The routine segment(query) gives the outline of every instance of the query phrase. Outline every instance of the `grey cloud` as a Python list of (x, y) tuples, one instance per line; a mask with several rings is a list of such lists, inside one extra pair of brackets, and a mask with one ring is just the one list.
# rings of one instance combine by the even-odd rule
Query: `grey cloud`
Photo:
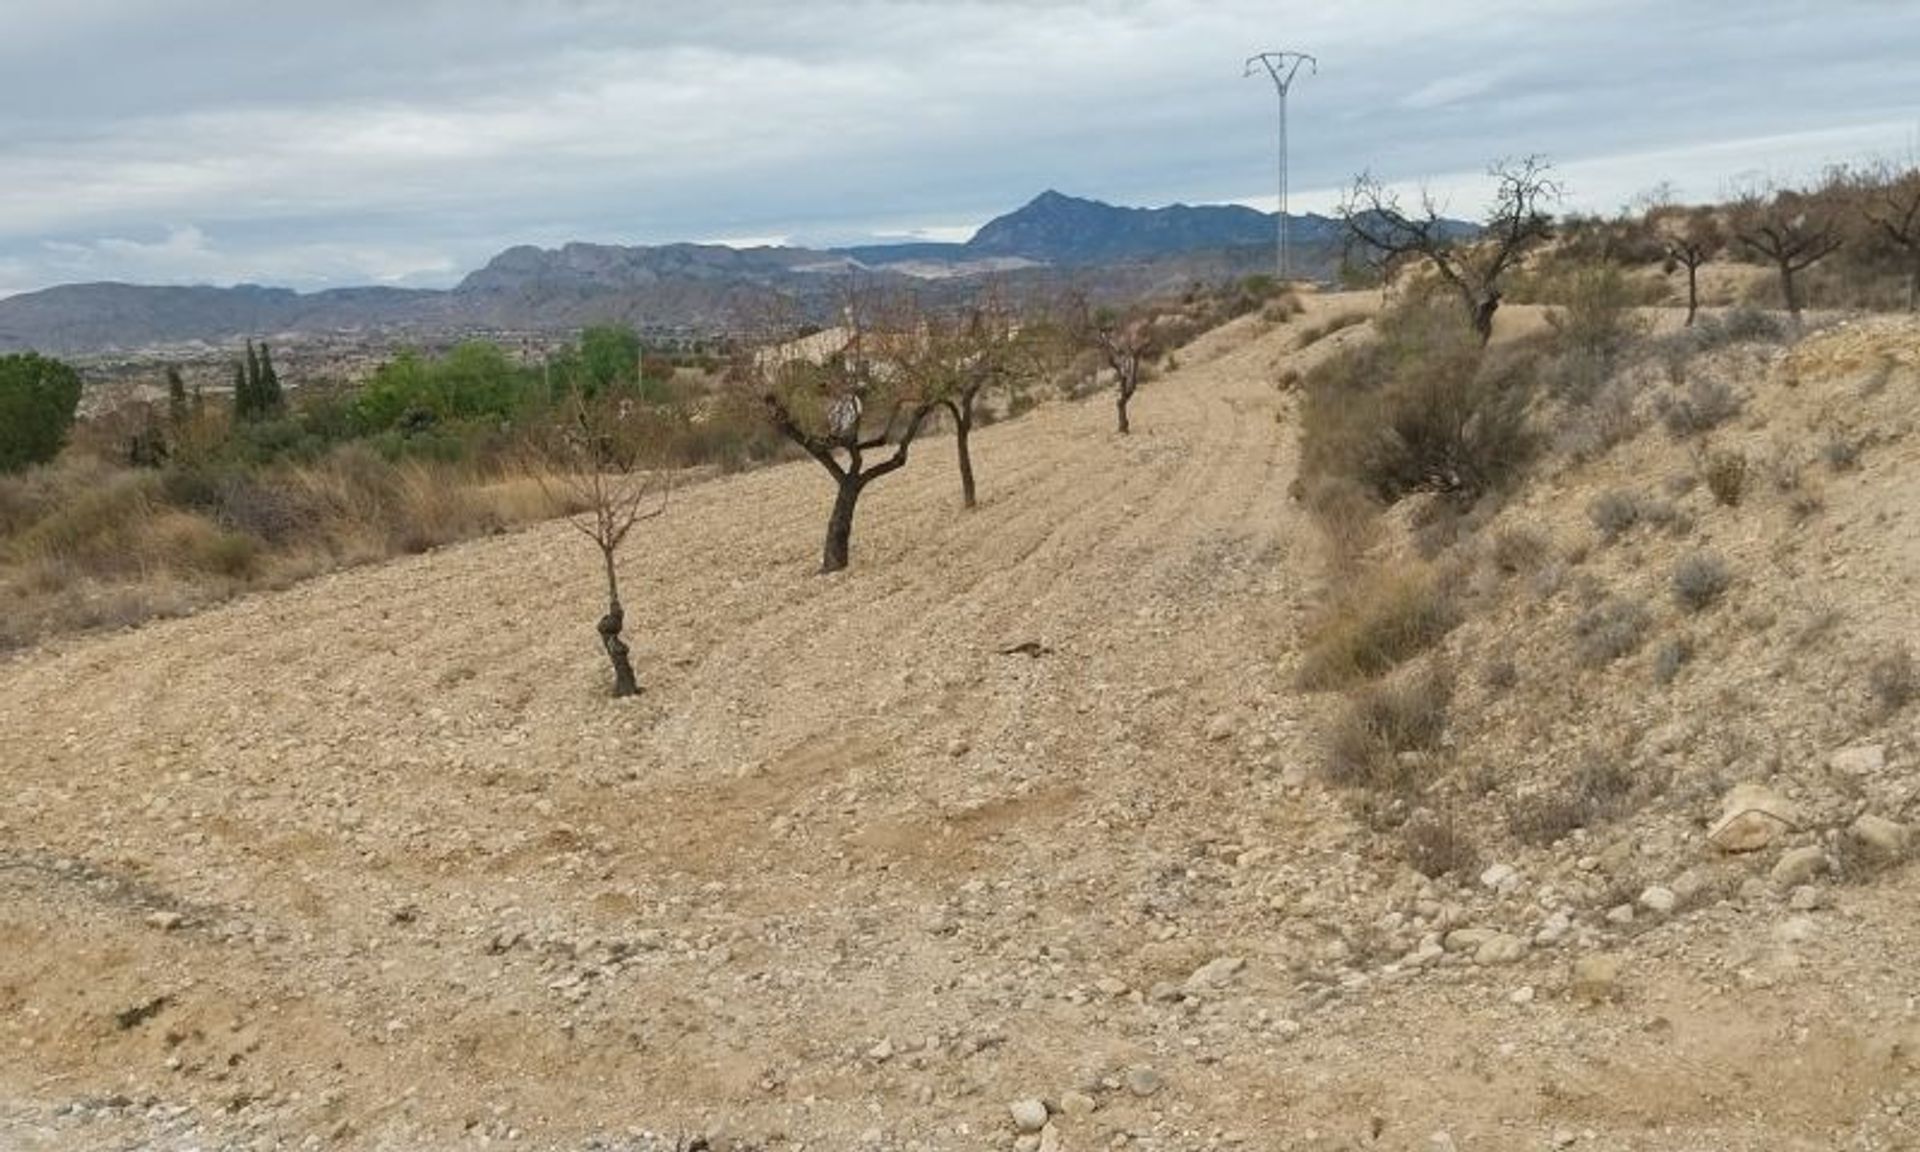
[(1294, 186), (1321, 200), (1362, 167), (1394, 180), (1459, 180), (1494, 156), (1543, 151), (1570, 166), (1576, 199), (1611, 208), (1622, 182), (1669, 176), (1694, 195), (1712, 194), (1731, 169), (1815, 165), (1834, 147), (1896, 148), (1915, 117), (1908, 62), (1920, 56), (1920, 25), (1899, 4), (1415, 2), (1334, 5), (1258, 0), (733, 3), (468, 0), (286, 6), (216, 0), (12, 0), (0, 69), (0, 291), (83, 277), (314, 285), (365, 280), (443, 283), (507, 244), (585, 239), (648, 243), (689, 237), (851, 235), (971, 225), (1049, 186), (1126, 202), (1271, 198), (1273, 93), (1238, 73), (1248, 52), (1282, 46), (1314, 50), (1323, 65), (1293, 95)]

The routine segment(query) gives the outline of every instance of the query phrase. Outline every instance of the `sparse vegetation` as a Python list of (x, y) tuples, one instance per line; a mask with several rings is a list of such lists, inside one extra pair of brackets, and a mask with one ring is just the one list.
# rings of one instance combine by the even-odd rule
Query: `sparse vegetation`
[(1584, 755), (1578, 768), (1556, 787), (1517, 799), (1508, 810), (1508, 828), (1514, 837), (1527, 845), (1542, 846), (1554, 844), (1579, 829), (1590, 829), (1628, 814), (1635, 785), (1634, 777), (1615, 756), (1591, 750)]
[(1703, 468), (1706, 485), (1718, 504), (1728, 507), (1734, 507), (1740, 504), (1744, 496), (1748, 471), (1748, 461), (1744, 454), (1732, 451), (1715, 451), (1708, 454)]
[(1450, 813), (1438, 815), (1422, 810), (1409, 819), (1400, 832), (1402, 851), (1409, 866), (1424, 876), (1436, 879), (1447, 875), (1470, 877), (1480, 870), (1482, 856), (1465, 822)]
[(1679, 561), (1673, 571), (1671, 583), (1675, 603), (1685, 611), (1697, 613), (1717, 603), (1731, 584), (1731, 574), (1723, 558), (1713, 552), (1701, 551), (1690, 554)]
[(1652, 626), (1652, 615), (1643, 601), (1619, 596), (1610, 596), (1581, 612), (1574, 622), (1576, 650), (1582, 663), (1590, 667), (1606, 665), (1638, 650)]
[(1671, 683), (1694, 655), (1694, 645), (1690, 637), (1682, 635), (1670, 639), (1662, 643), (1655, 654), (1653, 675), (1656, 684), (1664, 686)]
[(1458, 623), (1461, 613), (1446, 582), (1439, 574), (1424, 568), (1397, 568), (1370, 573), (1347, 593), (1337, 595), (1322, 612), (1302, 661), (1299, 678), (1303, 688), (1316, 689), (1336, 687), (1380, 675), (1430, 648)]
[(1868, 684), (1871, 695), (1883, 716), (1890, 716), (1904, 708), (1920, 694), (1920, 678), (1911, 649), (1904, 644), (1900, 644), (1875, 656), (1868, 669)]
[(1850, 472), (1858, 469), (1863, 445), (1859, 441), (1840, 435), (1835, 435), (1826, 441), (1821, 450), (1821, 455), (1831, 471), (1837, 473)]
[(1606, 544), (1614, 542), (1640, 522), (1642, 513), (1642, 501), (1632, 493), (1615, 489), (1603, 492), (1592, 499), (1587, 506), (1588, 517)]
[(1364, 313), (1353, 311), (1335, 313), (1319, 321), (1301, 327), (1297, 339), (1299, 348), (1306, 348), (1337, 332), (1366, 323), (1369, 317)]
[(1422, 777), (1420, 755), (1436, 749), (1444, 732), (1453, 691), (1450, 671), (1439, 661), (1430, 660), (1423, 665), (1351, 690), (1329, 734), (1327, 754), (1328, 777), (1337, 784), (1402, 794), (1413, 791)]
[(1309, 374), (1302, 412), (1302, 474), (1308, 481), (1333, 476), (1354, 482), (1389, 504), (1412, 492), (1436, 492), (1464, 505), (1513, 481), (1532, 459), (1537, 443), (1526, 419), (1534, 369), (1530, 359), (1487, 355), (1474, 339), (1440, 317), (1429, 302), (1416, 302), (1382, 318), (1380, 339), (1325, 361)]
[(1708, 378), (1690, 379), (1683, 396), (1662, 395), (1657, 402), (1657, 409), (1669, 434), (1677, 440), (1702, 435), (1737, 417), (1744, 408), (1744, 400), (1732, 387), (1721, 380)]

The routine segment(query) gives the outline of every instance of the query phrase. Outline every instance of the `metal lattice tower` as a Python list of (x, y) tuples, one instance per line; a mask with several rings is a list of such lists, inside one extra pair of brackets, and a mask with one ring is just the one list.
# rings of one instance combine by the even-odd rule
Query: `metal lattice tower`
[(1288, 279), (1288, 193), (1287, 94), (1302, 63), (1307, 65), (1311, 74), (1317, 74), (1317, 60), (1311, 55), (1288, 51), (1262, 52), (1247, 59), (1243, 77), (1257, 76), (1257, 64), (1271, 77), (1278, 96), (1278, 195), (1276, 260), (1278, 281), (1284, 284)]

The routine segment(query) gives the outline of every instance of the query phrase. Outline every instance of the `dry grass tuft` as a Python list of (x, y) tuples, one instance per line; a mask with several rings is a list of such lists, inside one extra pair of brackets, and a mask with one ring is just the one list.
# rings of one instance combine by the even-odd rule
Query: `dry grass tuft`
[(1704, 465), (1704, 479), (1709, 490), (1719, 504), (1729, 507), (1739, 506), (1744, 495), (1749, 468), (1747, 458), (1739, 452), (1717, 451), (1708, 455)]
[(1326, 767), (1328, 778), (1336, 784), (1404, 795), (1418, 790), (1425, 754), (1438, 748), (1445, 729), (1453, 691), (1451, 671), (1440, 661), (1429, 661), (1424, 665), (1352, 690), (1328, 734)]
[(1430, 567), (1414, 565), (1371, 572), (1327, 605), (1315, 626), (1299, 672), (1301, 686), (1310, 689), (1334, 688), (1378, 676), (1432, 647), (1460, 621), (1460, 611), (1449, 581)]

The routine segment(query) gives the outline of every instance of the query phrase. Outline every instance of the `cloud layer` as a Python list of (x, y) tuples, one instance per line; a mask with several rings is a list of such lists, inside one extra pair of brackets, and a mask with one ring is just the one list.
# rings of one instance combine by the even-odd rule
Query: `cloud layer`
[(1456, 207), (1474, 208), (1473, 173), (1494, 156), (1544, 151), (1563, 165), (1576, 204), (1607, 210), (1663, 178), (1698, 199), (1747, 172), (1799, 177), (1830, 161), (1907, 151), (1920, 128), (1911, 61), (1920, 58), (1920, 22), (1904, 2), (1654, 4), (1597, 0), (1318, 4), (1264, 0), (1013, 0), (761, 2), (450, 0), (287, 6), (216, 0), (12, 0), (0, 65), (0, 293), (71, 281), (445, 284), (507, 244), (746, 237), (812, 240), (962, 231), (1048, 187), (1132, 204), (1227, 199), (1272, 206), (1274, 98), (1265, 78), (1241, 79), (1243, 57), (1267, 47), (1313, 51), (1322, 67), (1293, 89), (1290, 120), (1295, 208), (1320, 207), (1359, 169), (1454, 190)]

